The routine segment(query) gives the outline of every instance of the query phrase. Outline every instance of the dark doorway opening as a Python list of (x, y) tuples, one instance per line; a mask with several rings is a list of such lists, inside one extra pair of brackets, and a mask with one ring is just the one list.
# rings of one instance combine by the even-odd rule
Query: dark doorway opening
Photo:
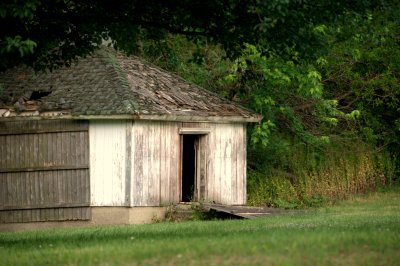
[(182, 143), (183, 147), (182, 148), (182, 179), (181, 198), (182, 202), (189, 202), (196, 199), (194, 197), (196, 178), (196, 149), (197, 135), (182, 135), (183, 140)]
[(39, 100), (43, 97), (47, 96), (52, 93), (50, 92), (52, 91), (33, 91), (30, 96), (29, 99), (30, 100)]

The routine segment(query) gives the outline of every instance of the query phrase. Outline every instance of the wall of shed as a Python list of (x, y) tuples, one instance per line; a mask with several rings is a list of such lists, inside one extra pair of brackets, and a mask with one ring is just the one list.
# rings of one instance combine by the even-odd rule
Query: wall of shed
[(239, 205), (246, 204), (246, 128), (244, 124), (234, 124), (213, 124), (208, 141), (209, 153), (207, 170), (208, 180), (207, 184), (208, 200), (223, 204), (232, 205)]
[(88, 125), (87, 121), (47, 120), (43, 121), (37, 120), (14, 121), (0, 122), (0, 223), (10, 223), (48, 221), (79, 220), (90, 220), (89, 200), (90, 196), (89, 177), (89, 154)]
[(202, 172), (205, 176), (202, 180), (206, 184), (197, 184), (204, 186), (201, 197), (205, 202), (212, 202), (231, 205), (246, 204), (246, 129), (245, 124), (239, 123), (224, 124), (210, 123), (191, 123), (156, 121), (124, 121), (91, 121), (89, 126), (90, 142), (91, 206), (163, 206), (173, 203), (179, 203), (181, 187), (181, 137), (179, 133), (179, 128), (210, 128), (210, 133), (201, 137), (202, 154), (205, 158), (205, 166)]
[(132, 133), (132, 179), (131, 186), (132, 196), (131, 206), (159, 206), (179, 202), (179, 191), (180, 187), (179, 183), (180, 171), (180, 137), (178, 130), (181, 123), (171, 122), (149, 121), (144, 121), (138, 120), (133, 124)]
[(132, 122), (123, 120), (91, 120), (89, 126), (90, 148), (90, 172), (91, 202), (91, 206), (123, 206), (127, 205), (127, 200), (125, 191), (127, 178), (129, 178), (129, 173), (126, 168), (130, 151), (129, 146), (130, 138), (129, 140)]
[(180, 159), (180, 141), (179, 128), (197, 128), (201, 127), (210, 129), (210, 133), (202, 137), (201, 146), (206, 150), (202, 151), (206, 157), (205, 177), (206, 187), (202, 200), (210, 202), (232, 205), (246, 204), (246, 129), (245, 124), (239, 123), (222, 124), (212, 123), (193, 123), (146, 121), (135, 121), (132, 132), (132, 146), (134, 153), (132, 160), (133, 171), (132, 194), (132, 206), (157, 206), (169, 203), (176, 203), (180, 201), (180, 178), (181, 174)]

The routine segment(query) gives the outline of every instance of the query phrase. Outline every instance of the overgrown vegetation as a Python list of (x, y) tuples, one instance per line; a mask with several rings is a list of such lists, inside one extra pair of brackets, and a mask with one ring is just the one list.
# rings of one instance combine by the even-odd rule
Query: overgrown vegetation
[(350, 200), (329, 207), (298, 212), (294, 214), (273, 216), (251, 220), (209, 221), (194, 221), (178, 223), (160, 223), (148, 225), (64, 229), (11, 233), (0, 233), (0, 265), (267, 265), (330, 265), (334, 264), (345, 265), (397, 265), (400, 258), (400, 194), (398, 189), (355, 197)]
[[(258, 149), (252, 152), (253, 161), (263, 159), (259, 164), (266, 165), (264, 169), (250, 170), (248, 185), (248, 203), (254, 205), (263, 205), (290, 208), (313, 206), (318, 206), (346, 198), (350, 195), (358, 193), (365, 193), (380, 187), (392, 185), (393, 181), (390, 177), (394, 177), (395, 166), (388, 153), (378, 151), (369, 145), (359, 140), (345, 140), (341, 138), (323, 146), (322, 150), (299, 142), (289, 147), (285, 154), (279, 154), (281, 147), (274, 150), (268, 147), (263, 150)], [(268, 154), (262, 158), (260, 154)]]

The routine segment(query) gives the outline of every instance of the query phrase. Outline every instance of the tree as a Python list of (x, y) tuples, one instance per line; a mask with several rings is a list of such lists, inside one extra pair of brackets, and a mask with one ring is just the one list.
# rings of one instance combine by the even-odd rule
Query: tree
[(85, 56), (94, 50), (105, 40), (109, 40), (117, 48), (130, 53), (134, 52), (142, 39), (157, 39), (164, 38), (167, 32), (182, 34), (191, 38), (205, 36), (211, 41), (221, 43), (231, 56), (239, 55), (244, 43), (259, 44), (284, 52), (285, 47), (297, 46), (305, 54), (311, 55), (314, 35), (305, 29), (311, 25), (334, 19), (347, 10), (363, 10), (377, 4), (374, 0), (356, 1), (337, 1), (327, 0), (318, 2), (307, 0), (275, 0), (271, 1), (219, 0), (206, 1), (198, 0), (134, 0), (130, 1), (60, 0), (3, 0), (0, 4), (0, 22), (2, 26), (0, 33), (0, 71), (21, 63), (39, 68), (51, 68), (61, 65), (67, 65), (79, 56)]
[(323, 75), (324, 86), (330, 97), (337, 99), (339, 109), (345, 112), (352, 110), (358, 110), (360, 116), (358, 128), (364, 139), (380, 147), (387, 147), (393, 156), (397, 157), (398, 168), (400, 169), (400, 36), (400, 18), (399, 14), (400, 6), (397, 4), (383, 10), (378, 10), (365, 16), (354, 14), (349, 14), (335, 24), (330, 26), (326, 38), (330, 48), (324, 57), (326, 61), (319, 69)]

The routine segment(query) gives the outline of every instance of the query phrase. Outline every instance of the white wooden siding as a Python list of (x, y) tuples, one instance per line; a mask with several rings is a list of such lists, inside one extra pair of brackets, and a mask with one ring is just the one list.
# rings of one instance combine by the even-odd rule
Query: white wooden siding
[(90, 170), (91, 206), (122, 206), (126, 205), (125, 189), (126, 175), (127, 137), (127, 128), (133, 122), (121, 121), (90, 121), (89, 127), (90, 145)]
[(210, 132), (205, 137), (201, 146), (206, 147), (207, 164), (206, 169), (206, 189), (204, 197), (205, 202), (212, 202), (230, 205), (241, 205), (246, 204), (246, 125), (242, 123), (182, 123), (182, 127), (187, 128), (209, 128)]
[(231, 205), (246, 203), (246, 129), (245, 124), (239, 123), (228, 124), (149, 121), (140, 120), (135, 122), (119, 121), (101, 121), (91, 122), (89, 127), (90, 143), (91, 206), (157, 206), (180, 202), (181, 182), (181, 144), (179, 132), (179, 128), (209, 128), (210, 132), (200, 138), (200, 146), (206, 159), (204, 160), (205, 190), (201, 198), (208, 202), (213, 202)]
[(133, 153), (132, 158), (132, 206), (157, 206), (174, 202), (179, 202), (180, 152), (180, 137), (178, 133), (178, 129), (181, 123), (171, 122), (145, 121), (136, 121), (132, 129), (132, 149)]
[(178, 133), (178, 128), (181, 123), (165, 122), (161, 124), (161, 168), (160, 167), (161, 174), (160, 178), (161, 198), (161, 204), (165, 204), (173, 202), (179, 202), (180, 186), (180, 170), (181, 172), (180, 163), (180, 136)]
[(237, 123), (231, 124), (212, 124), (212, 129), (209, 135), (209, 155), (207, 168), (208, 182), (208, 201), (212, 201), (223, 204), (232, 205), (237, 205), (246, 204), (246, 129), (245, 124)]

